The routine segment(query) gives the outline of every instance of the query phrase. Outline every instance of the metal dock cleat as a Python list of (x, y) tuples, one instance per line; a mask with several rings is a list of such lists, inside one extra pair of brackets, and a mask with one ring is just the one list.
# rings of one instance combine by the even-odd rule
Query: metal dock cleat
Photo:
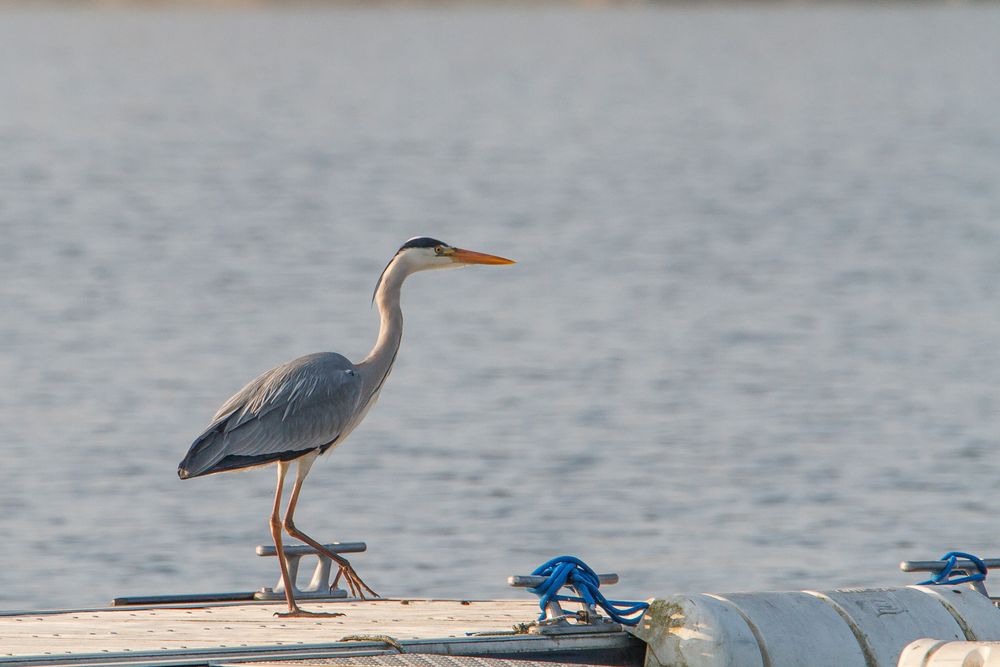
[[(285, 545), (282, 550), (288, 565), (288, 572), (295, 599), (336, 599), (349, 597), (347, 591), (331, 583), (330, 579), (334, 566), (332, 559), (307, 545)], [(309, 584), (302, 589), (296, 584), (301, 559), (307, 556), (316, 556), (318, 561)], [(253, 594), (255, 600), (285, 600), (285, 589), (281, 578), (274, 587), (263, 587)], [(324, 547), (336, 554), (365, 552), (367, 548), (364, 542), (324, 544)], [(257, 555), (263, 557), (275, 557), (278, 553), (273, 545), (257, 545), (256, 550)]]
[[(580, 592), (570, 582), (565, 585), (576, 593), (581, 608), (575, 611), (564, 610), (556, 596), (552, 596), (545, 604), (544, 617), (528, 624), (528, 632), (534, 634), (572, 634), (621, 631), (621, 625), (606, 616), (602, 615), (595, 604), (588, 604), (584, 602)], [(537, 588), (545, 584), (549, 577), (538, 575), (516, 575), (508, 577), (508, 584), (513, 587), (522, 588)], [(603, 585), (612, 585), (618, 583), (619, 577), (614, 573), (598, 574), (599, 583)]]
[(922, 585), (951, 585), (968, 584), (972, 589), (996, 602), (1000, 602), (1000, 598), (991, 598), (985, 585), (985, 580), (989, 570), (1000, 568), (1000, 559), (983, 559), (964, 552), (954, 551), (947, 554), (940, 559), (932, 561), (904, 561), (900, 563), (900, 569), (905, 572), (929, 572), (934, 574), (930, 579), (919, 584)]

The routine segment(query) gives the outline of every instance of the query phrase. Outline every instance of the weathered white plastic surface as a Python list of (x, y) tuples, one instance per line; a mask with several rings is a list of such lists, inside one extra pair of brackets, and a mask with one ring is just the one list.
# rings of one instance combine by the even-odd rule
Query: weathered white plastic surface
[(915, 640), (931, 637), (937, 640), (1000, 640), (1000, 613), (987, 598), (967, 588), (914, 586), (895, 589), (677, 595), (653, 601), (642, 622), (631, 632), (647, 643), (646, 667), (895, 667), (905, 646)]
[(951, 642), (932, 639), (922, 639), (908, 645), (903, 651), (897, 667), (1000, 667), (1000, 642), (973, 642), (965, 641)]

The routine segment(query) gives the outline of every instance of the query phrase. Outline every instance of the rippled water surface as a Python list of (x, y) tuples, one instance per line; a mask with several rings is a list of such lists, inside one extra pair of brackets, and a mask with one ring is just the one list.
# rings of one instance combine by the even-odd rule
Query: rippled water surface
[(405, 288), (406, 335), (395, 372), (365, 424), (309, 476), (297, 524), (325, 540), (366, 540), (371, 551), (354, 562), (372, 586), (388, 595), (506, 596), (505, 578), (565, 552), (622, 575), (621, 598), (679, 591), (903, 584), (895, 563), (905, 557), (933, 558), (954, 547), (996, 557), (1000, 472), (1000, 7), (779, 7), (745, 8), (20, 11), (0, 11), (0, 531), (0, 609), (102, 604), (116, 595), (249, 590), (276, 580), (276, 563), (255, 557), (252, 547), (267, 540), (273, 469), (180, 482), (175, 466), (221, 401), (258, 372), (302, 353), (332, 349), (359, 360), (374, 342), (378, 320), (368, 301), (378, 273), (400, 243), (416, 233), (519, 259), (517, 266), (417, 275)]

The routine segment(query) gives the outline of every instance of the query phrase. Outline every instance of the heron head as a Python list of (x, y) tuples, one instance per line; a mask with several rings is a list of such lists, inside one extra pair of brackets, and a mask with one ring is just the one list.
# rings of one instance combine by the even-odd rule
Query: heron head
[(396, 258), (405, 259), (413, 271), (434, 269), (455, 268), (473, 264), (488, 264), (497, 265), (514, 263), (514, 261), (497, 256), (454, 247), (442, 241), (428, 237), (414, 237), (403, 244), (397, 252)]
[(408, 274), (419, 271), (439, 269), (459, 268), (474, 264), (501, 265), (515, 263), (514, 260), (455, 247), (434, 238), (421, 236), (412, 238), (403, 244), (383, 271), (376, 286), (376, 293), (390, 267), (398, 266)]

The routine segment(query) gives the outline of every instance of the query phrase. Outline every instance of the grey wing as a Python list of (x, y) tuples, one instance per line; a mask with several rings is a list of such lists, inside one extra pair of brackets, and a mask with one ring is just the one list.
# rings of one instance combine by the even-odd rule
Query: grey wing
[(313, 451), (324, 452), (352, 427), (362, 407), (362, 379), (349, 361), (336, 353), (320, 353), (299, 358), (262, 374), (228, 400), (216, 414), (208, 428), (195, 440), (178, 469), (179, 477), (185, 478), (262, 465), (273, 461), (294, 459)]

